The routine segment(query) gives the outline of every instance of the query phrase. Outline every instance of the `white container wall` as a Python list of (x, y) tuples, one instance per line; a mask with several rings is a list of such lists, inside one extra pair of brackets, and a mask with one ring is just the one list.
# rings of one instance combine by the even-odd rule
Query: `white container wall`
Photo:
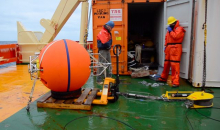
[[(220, 78), (219, 73), (220, 75), (220, 41), (220, 13), (219, 15), (220, 10), (219, 5), (220, 7), (220, 0), (208, 0), (207, 17), (207, 46), (206, 51), (207, 49), (206, 56), (206, 74), (207, 72), (206, 79), (206, 86), (209, 87), (220, 87)], [(202, 85), (203, 73), (203, 59), (204, 53), (203, 55), (204, 47), (204, 31), (202, 28), (205, 21), (205, 0), (197, 0), (196, 2), (196, 6), (198, 7), (195, 14), (196, 18), (197, 18), (196, 23), (194, 26), (196, 26), (195, 35), (195, 40), (193, 58), (195, 60), (191, 61), (193, 62), (192, 77), (192, 83), (194, 87), (201, 87)]]

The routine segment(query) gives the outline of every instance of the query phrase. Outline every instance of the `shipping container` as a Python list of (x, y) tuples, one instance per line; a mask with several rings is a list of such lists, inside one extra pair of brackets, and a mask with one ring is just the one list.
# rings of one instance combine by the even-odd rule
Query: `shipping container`
[[(167, 24), (167, 19), (169, 16), (173, 16), (180, 20), (180, 24), (186, 29), (185, 37), (183, 43), (183, 50), (181, 68), (181, 77), (188, 78), (188, 73), (190, 45), (191, 24), (192, 18), (192, 1), (188, 0), (178, 0), (165, 2), (164, 0), (148, 0), (150, 1), (142, 0), (123, 0), (125, 1), (117, 0), (94, 0), (93, 3), (93, 33), (94, 47), (93, 49), (94, 53), (98, 53), (97, 42), (96, 36), (99, 32), (107, 21), (111, 20), (115, 22), (115, 26), (112, 31), (113, 41), (113, 46), (116, 44), (122, 44), (122, 52), (119, 59), (119, 72), (121, 75), (125, 75), (129, 74), (127, 59), (128, 59), (127, 53), (132, 47), (130, 47), (133, 41), (133, 48), (135, 47), (135, 44), (140, 44), (140, 45), (150, 39), (153, 43), (153, 46), (146, 49), (142, 49), (142, 53), (146, 55), (142, 55), (142, 60), (150, 58), (146, 56), (154, 54), (154, 62), (159, 66), (163, 66), (164, 56), (163, 47), (164, 49), (164, 42)], [(111, 51), (112, 57), (113, 73), (116, 73), (115, 57)], [(147, 63), (150, 61), (144, 61)]]
[[(220, 66), (220, 42), (219, 44), (220, 38), (220, 25), (219, 23), (220, 19), (220, 15), (216, 12), (220, 12), (220, 1), (218, 0), (208, 0), (207, 7), (207, 35), (206, 56), (206, 78), (205, 82), (207, 87), (220, 87), (220, 79), (219, 72), (220, 74), (220, 69), (219, 64)], [(191, 60), (189, 70), (190, 73), (189, 78), (191, 82), (192, 80), (192, 85), (196, 87), (200, 87), (202, 86), (203, 76), (203, 68), (204, 46), (204, 32), (203, 25), (205, 21), (205, 0), (197, 0), (195, 3), (195, 9), (193, 25), (194, 29), (192, 34), (192, 43), (191, 56), (190, 54)]]
[[(128, 57), (127, 53), (130, 51), (135, 51), (135, 44), (143, 45), (141, 52), (141, 60), (142, 64), (151, 66), (152, 65), (158, 67), (163, 67), (164, 59), (164, 49), (165, 35), (167, 31), (167, 19), (169, 16), (173, 16), (180, 21), (180, 25), (183, 26), (186, 31), (184, 39), (182, 43), (182, 53), (180, 69), (180, 77), (188, 80), (196, 87), (201, 87), (203, 71), (204, 30), (202, 30), (202, 25), (205, 20), (205, 0), (140, 0), (93, 0), (93, 4), (92, 8), (93, 12), (93, 39), (94, 43), (93, 48), (93, 53), (98, 53), (97, 42), (97, 35), (105, 23), (110, 20), (114, 21), (115, 25), (112, 31), (113, 45), (120, 44), (122, 47), (122, 52), (119, 57), (119, 71), (120, 75), (130, 75), (128, 64)], [(216, 12), (220, 11), (217, 6), (220, 5), (219, 0), (213, 0), (208, 7), (208, 17), (207, 28), (208, 34), (207, 42), (207, 82), (206, 86), (217, 87), (215, 86), (220, 86), (220, 78), (215, 71), (220, 72), (217, 64), (219, 61), (216, 54), (220, 48), (218, 43), (216, 42), (220, 40), (217, 35), (210, 36), (213, 34), (219, 34), (219, 29), (218, 30), (214, 27), (220, 19), (218, 13), (212, 13), (214, 8)], [(111, 50), (112, 63), (114, 75), (116, 72), (116, 59)], [(215, 65), (209, 63), (213, 56), (217, 62)], [(209, 46), (208, 44), (212, 44), (216, 46)], [(214, 53), (211, 49), (217, 50)], [(218, 40), (213, 40), (214, 37)], [(220, 28), (219, 24), (217, 28)]]

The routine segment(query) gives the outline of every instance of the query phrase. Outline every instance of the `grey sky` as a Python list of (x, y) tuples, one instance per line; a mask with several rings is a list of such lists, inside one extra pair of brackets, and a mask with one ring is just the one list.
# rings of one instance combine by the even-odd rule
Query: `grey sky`
[[(51, 19), (60, 1), (61, 0), (1, 0), (0, 5), (0, 41), (17, 41), (17, 25), (16, 21), (20, 21), (23, 25), (28, 31), (40, 31), (44, 32), (45, 29), (40, 25), (40, 21), (42, 18)], [(80, 29), (81, 11), (81, 3), (78, 7), (64, 26), (62, 30), (60, 32), (55, 39), (69, 39), (77, 41), (79, 40)], [(88, 40), (92, 40), (92, 18), (90, 21), (90, 25), (89, 34)]]

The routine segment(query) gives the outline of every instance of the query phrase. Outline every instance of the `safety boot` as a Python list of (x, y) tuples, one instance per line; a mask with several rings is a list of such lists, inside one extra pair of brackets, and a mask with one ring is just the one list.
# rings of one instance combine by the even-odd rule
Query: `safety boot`
[(160, 77), (159, 76), (158, 81), (163, 82), (167, 82), (167, 80), (163, 79), (165, 78)]

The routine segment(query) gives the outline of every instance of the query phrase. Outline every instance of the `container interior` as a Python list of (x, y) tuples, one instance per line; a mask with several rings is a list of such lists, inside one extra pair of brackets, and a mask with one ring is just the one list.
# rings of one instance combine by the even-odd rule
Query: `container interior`
[[(157, 69), (159, 64), (163, 63), (161, 61), (163, 58), (163, 54), (162, 56), (163, 51), (164, 35), (164, 3), (162, 2), (160, 3), (134, 3), (128, 4), (128, 53), (135, 55), (135, 53), (141, 55), (141, 56), (138, 61), (138, 57), (136, 54), (135, 60), (136, 64), (129, 64), (132, 60), (132, 59), (128, 54), (128, 67), (137, 67), (144, 66), (146, 65), (150, 67), (150, 69)], [(141, 45), (138, 47), (136, 46)]]

